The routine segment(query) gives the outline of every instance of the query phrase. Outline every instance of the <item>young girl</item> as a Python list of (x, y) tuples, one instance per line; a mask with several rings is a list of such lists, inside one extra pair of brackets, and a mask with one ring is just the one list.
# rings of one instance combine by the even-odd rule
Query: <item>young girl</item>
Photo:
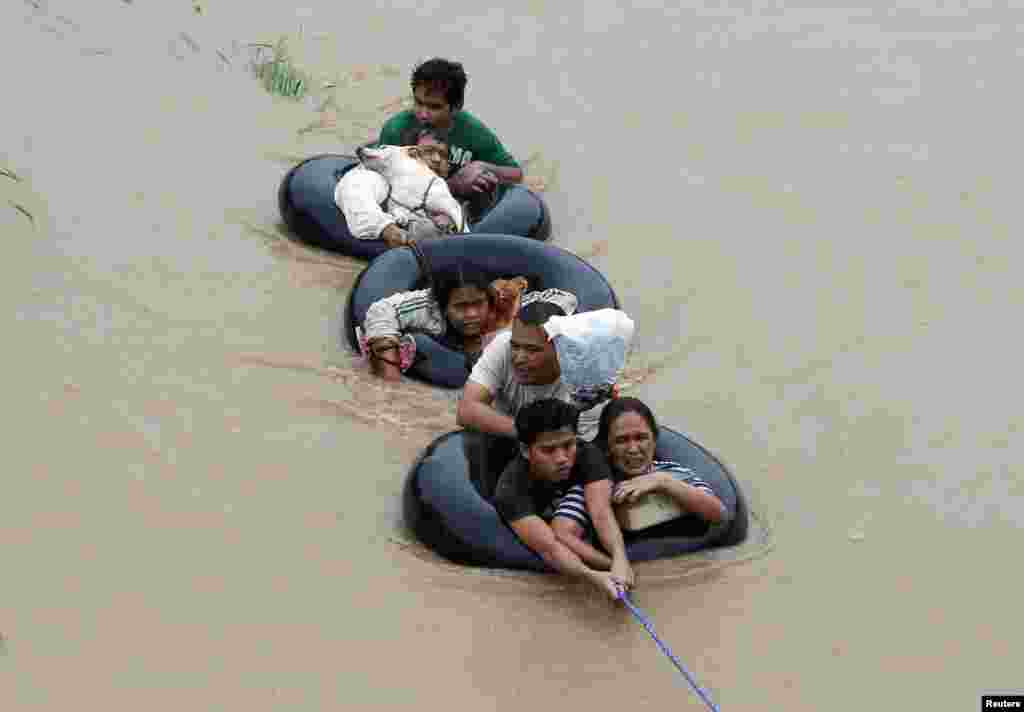
[(396, 380), (413, 364), (416, 348), (412, 333), (422, 333), (445, 341), (449, 347), (462, 350), (472, 361), (499, 329), (507, 327), (507, 316), (513, 314), (519, 295), (528, 283), (521, 277), (511, 280), (490, 280), (483, 272), (467, 267), (453, 272), (435, 274), (431, 288), (395, 294), (377, 301), (369, 307), (359, 334), (361, 352), (369, 359), (374, 373), (390, 380)]

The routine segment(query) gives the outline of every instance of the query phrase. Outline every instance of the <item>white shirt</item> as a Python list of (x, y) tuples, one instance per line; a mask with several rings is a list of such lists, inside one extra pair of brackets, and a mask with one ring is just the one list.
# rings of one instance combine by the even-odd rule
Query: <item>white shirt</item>
[[(499, 332), (484, 350), (469, 376), (469, 380), (483, 386), (493, 397), (496, 410), (514, 418), (522, 407), (534, 401), (546, 398), (555, 398), (572, 404), (569, 388), (559, 379), (548, 385), (523, 385), (515, 380), (511, 356), (511, 330)], [(584, 440), (593, 441), (597, 434), (600, 415), (605, 403), (580, 414), (577, 434)]]
[(378, 239), (381, 233), (388, 225), (396, 223), (396, 218), (384, 211), (380, 206), (388, 199), (389, 185), (383, 176), (360, 165), (354, 167), (346, 172), (336, 186), (334, 198), (337, 205), (344, 214), (349, 231), (354, 238), (362, 240)]

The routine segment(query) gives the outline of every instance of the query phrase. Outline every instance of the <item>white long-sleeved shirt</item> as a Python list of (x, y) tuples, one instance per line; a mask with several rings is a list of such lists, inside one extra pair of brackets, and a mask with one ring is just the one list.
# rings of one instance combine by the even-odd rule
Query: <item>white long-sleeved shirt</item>
[(448, 328), (444, 314), (433, 295), (432, 290), (428, 289), (397, 293), (374, 302), (368, 309), (362, 326), (366, 338), (371, 341), (383, 337), (397, 338), (406, 332), (420, 332), (435, 337), (443, 336)]
[(337, 185), (335, 191), (335, 202), (344, 215), (350, 232), (354, 238), (362, 240), (379, 239), (382, 231), (388, 226), (398, 221), (380, 206), (388, 199), (389, 185), (383, 176), (362, 166), (356, 166), (346, 172)]

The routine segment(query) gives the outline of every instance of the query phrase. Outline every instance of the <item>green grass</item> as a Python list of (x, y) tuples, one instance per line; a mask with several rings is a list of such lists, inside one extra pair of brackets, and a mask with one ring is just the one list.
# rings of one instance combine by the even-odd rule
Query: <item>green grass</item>
[(282, 37), (275, 45), (265, 44), (255, 44), (250, 46), (268, 50), (271, 56), (265, 61), (261, 62), (257, 60), (255, 70), (257, 78), (268, 92), (275, 95), (298, 100), (303, 98), (310, 91), (312, 80), (310, 76), (296, 67), (288, 53), (286, 39)]

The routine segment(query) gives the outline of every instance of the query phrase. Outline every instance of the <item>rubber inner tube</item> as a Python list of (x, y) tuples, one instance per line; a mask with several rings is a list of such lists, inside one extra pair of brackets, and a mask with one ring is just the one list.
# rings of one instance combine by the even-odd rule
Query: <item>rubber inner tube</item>
[[(470, 265), (489, 275), (491, 279), (524, 276), (537, 280), (542, 288), (559, 288), (573, 293), (578, 299), (578, 312), (619, 307), (618, 297), (603, 275), (583, 259), (559, 247), (517, 236), (476, 234), (455, 236), (418, 243), (417, 250), (397, 248), (380, 255), (362, 271), (351, 290), (345, 308), (344, 328), (351, 349), (359, 351), (355, 327), (362, 324), (368, 308), (377, 300), (397, 293), (427, 287), (430, 272), (452, 271), (462, 265)], [(414, 334), (417, 345), (417, 358), (407, 375), (447, 388), (462, 388), (468, 376), (465, 354), (424, 334)]]
[[(285, 224), (298, 238), (311, 245), (362, 259), (371, 260), (389, 249), (382, 240), (358, 240), (350, 234), (344, 215), (335, 202), (335, 189), (342, 176), (360, 162), (353, 155), (323, 154), (308, 158), (289, 170), (282, 180), (278, 190), (278, 207)], [(542, 198), (522, 185), (508, 185), (502, 189), (493, 205), (470, 227), (471, 233), (517, 235), (543, 241), (549, 239), (551, 232), (550, 214)]]
[(358, 240), (351, 235), (344, 216), (334, 200), (335, 189), (342, 176), (360, 162), (353, 156), (326, 154), (308, 158), (291, 169), (282, 180), (278, 193), (278, 204), (282, 218), (290, 230), (301, 240), (316, 247), (370, 260), (385, 252), (389, 247), (381, 240)]
[[(480, 567), (550, 571), (541, 558), (522, 544), (500, 517), (491, 503), (484, 499), (471, 481), (465, 453), (466, 433), (460, 430), (439, 437), (420, 454), (406, 479), (403, 494), (403, 511), (406, 524), (425, 545), (455, 563)], [(628, 536), (626, 546), (629, 559), (635, 562), (676, 556), (705, 549), (737, 545), (746, 539), (749, 527), (749, 512), (744, 495), (729, 470), (708, 451), (678, 431), (660, 425), (655, 458), (662, 460), (671, 460), (692, 469), (709, 483), (726, 507), (732, 519), (722, 527), (712, 526), (689, 515)]]

